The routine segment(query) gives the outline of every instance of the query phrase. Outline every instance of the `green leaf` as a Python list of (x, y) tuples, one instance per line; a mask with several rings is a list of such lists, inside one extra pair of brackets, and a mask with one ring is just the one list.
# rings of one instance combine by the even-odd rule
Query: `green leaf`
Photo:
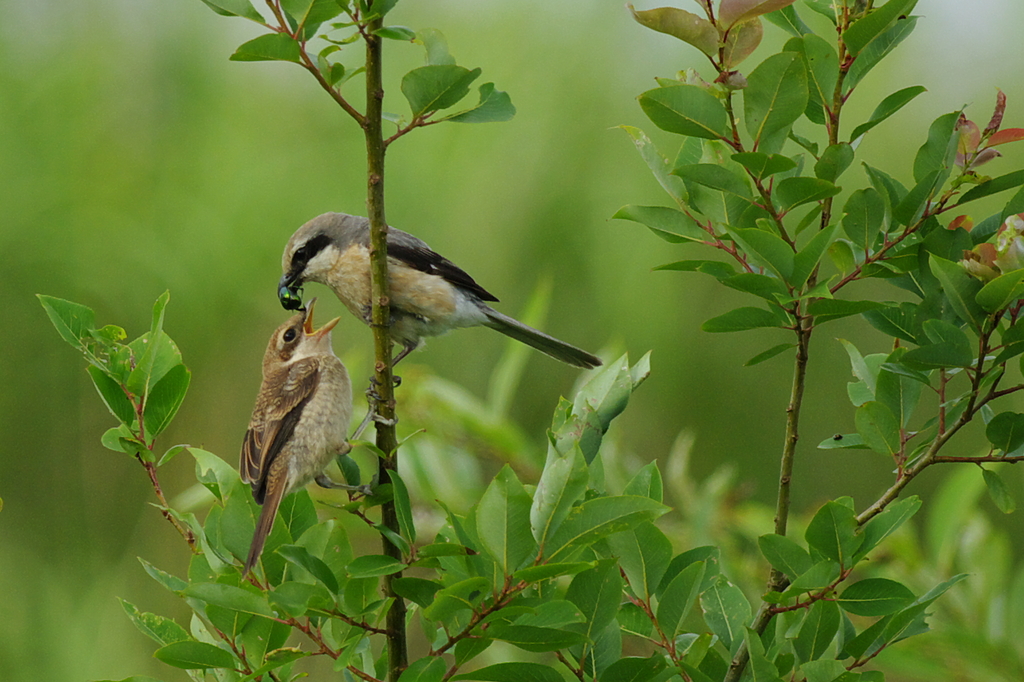
[(806, 71), (802, 60), (792, 53), (780, 53), (765, 59), (747, 78), (748, 84), (744, 91), (745, 123), (748, 131), (755, 141), (755, 151), (762, 140), (789, 127), (805, 112), (809, 95)]
[(746, 307), (740, 307), (724, 314), (710, 319), (703, 323), (701, 327), (702, 331), (710, 333), (718, 333), (742, 331), (758, 328), (775, 327), (781, 327), (782, 323), (776, 315), (769, 311), (762, 308)]
[(702, 242), (711, 236), (685, 214), (678, 210), (670, 207), (629, 205), (619, 209), (611, 218), (628, 220), (639, 223), (647, 227), (656, 235), (670, 243), (682, 243), (690, 241)]
[(802, 177), (794, 177), (785, 179), (776, 185), (774, 193), (775, 202), (781, 212), (787, 212), (800, 205), (815, 201), (820, 201), (839, 193), (842, 189), (829, 182), (818, 178)]
[(346, 570), (350, 578), (363, 578), (376, 577), (393, 574), (401, 571), (406, 567), (404, 563), (397, 559), (383, 555), (363, 555), (358, 557), (349, 564)]
[(884, 304), (873, 301), (850, 301), (838, 299), (814, 299), (807, 305), (807, 312), (816, 317), (816, 324), (822, 324), (829, 321), (863, 313), (870, 310), (882, 307)]
[(751, 618), (751, 612), (749, 603), (742, 591), (723, 576), (719, 576), (713, 585), (701, 594), (700, 601), (704, 614), (704, 620), (713, 633), (719, 637), (727, 648), (731, 649), (734, 642), (743, 636), (744, 628)]
[(161, 645), (166, 645), (174, 642), (190, 640), (189, 634), (179, 625), (171, 619), (151, 613), (140, 612), (136, 606), (123, 599), (118, 599), (130, 619), (140, 631)]
[(509, 465), (506, 464), (487, 488), (478, 504), (476, 518), (478, 536), (483, 547), (497, 562), (504, 575), (510, 575), (528, 559), (536, 554), (537, 544), (530, 532), (530, 511), (532, 500)]
[(857, 523), (855, 514), (852, 509), (835, 501), (829, 501), (819, 509), (809, 524), (804, 537), (808, 544), (826, 557), (838, 563), (845, 568), (852, 568), (851, 558), (863, 543), (863, 536), (857, 533)]
[(986, 316), (984, 311), (977, 302), (976, 297), (982, 286), (980, 282), (966, 273), (961, 265), (933, 255), (930, 258), (933, 273), (938, 279), (951, 305), (958, 315), (976, 329), (980, 329)]
[(844, 231), (855, 245), (865, 252), (869, 250), (882, 226), (885, 216), (885, 205), (882, 196), (873, 188), (858, 189), (851, 194), (843, 208), (844, 215), (842, 225)]
[[(856, 127), (851, 134), (850, 141), (855, 141), (868, 131), (894, 114), (920, 94), (927, 90), (922, 86), (912, 86), (900, 90), (884, 98), (875, 109), (866, 122)], [(966, 196), (958, 203), (962, 203), (966, 200)]]
[(403, 26), (386, 26), (378, 29), (373, 32), (374, 34), (391, 40), (411, 42), (415, 40), (417, 35), (413, 29)]
[(159, 660), (174, 667), (185, 669), (198, 669), (219, 668), (234, 669), (238, 667), (236, 660), (231, 653), (213, 645), (202, 642), (190, 641), (182, 641), (169, 644), (157, 650), (153, 655)]
[(896, 349), (889, 357), (878, 374), (876, 393), (877, 400), (888, 407), (902, 428), (906, 428), (919, 401), (924, 384), (920, 381), (918, 377), (892, 371), (900, 366), (899, 362), (905, 352), (903, 349)]
[[(322, 559), (314, 555), (305, 547), (297, 545), (283, 545), (277, 548), (277, 553), (293, 564), (305, 570), (326, 587), (332, 594), (338, 592), (339, 588), (335, 574)], [(351, 576), (355, 578), (364, 576)]]
[(854, 62), (844, 82), (844, 89), (847, 94), (860, 83), (864, 76), (911, 34), (916, 25), (917, 17), (908, 17), (897, 21), (894, 25), (868, 44)]
[(796, 344), (790, 343), (784, 343), (772, 347), (754, 356), (745, 362), (743, 366), (748, 367), (756, 365), (766, 361), (782, 353), (789, 349), (796, 347)]
[(868, 45), (886, 31), (904, 15), (909, 15), (918, 0), (890, 0), (879, 8), (875, 9), (862, 18), (853, 23), (843, 34), (843, 38), (851, 55), (859, 55), (864, 49)]
[(679, 176), (686, 180), (714, 189), (750, 202), (750, 187), (744, 179), (724, 166), (703, 163), (701, 164), (684, 164), (673, 169), (672, 174)]
[(989, 469), (982, 468), (982, 472), (990, 497), (998, 509), (1005, 514), (1009, 514), (1016, 510), (1016, 503), (1001, 477), (995, 472)]
[(398, 682), (442, 682), (447, 671), (447, 665), (444, 659), (439, 656), (425, 657), (415, 661), (408, 666), (402, 673), (398, 679)]
[(552, 666), (526, 662), (506, 662), (483, 667), (472, 672), (455, 675), (451, 680), (471, 680), (483, 682), (564, 682), (563, 677)]
[(904, 585), (895, 581), (883, 578), (869, 578), (859, 581), (846, 588), (837, 600), (838, 605), (847, 612), (863, 616), (882, 616), (894, 613), (913, 602), (915, 598), (912, 592)]
[(468, 94), (470, 84), (482, 73), (479, 68), (472, 70), (457, 65), (439, 64), (419, 67), (405, 74), (401, 83), (401, 91), (409, 103), (413, 116), (417, 117), (453, 106)]
[(287, 33), (274, 33), (262, 35), (239, 46), (229, 59), (235, 61), (285, 61), (297, 63), (301, 63), (301, 56), (298, 42)]
[(731, 158), (749, 171), (756, 179), (763, 179), (772, 175), (794, 169), (798, 165), (791, 158), (778, 154), (766, 154), (762, 152), (744, 152), (733, 154)]
[(108, 374), (98, 367), (91, 365), (86, 368), (98, 392), (108, 409), (123, 424), (130, 427), (135, 423), (135, 410), (123, 387)]
[(794, 269), (789, 281), (793, 286), (799, 288), (805, 284), (826, 251), (834, 240), (838, 226), (834, 224), (818, 231), (811, 239), (794, 257)]
[(201, 0), (216, 13), (225, 16), (237, 16), (249, 19), (263, 24), (264, 19), (248, 0)]
[(850, 166), (854, 159), (854, 151), (850, 144), (845, 142), (828, 146), (814, 166), (816, 178), (832, 183)]
[(502, 122), (510, 120), (514, 117), (516, 110), (509, 95), (503, 91), (496, 90), (493, 83), (485, 83), (479, 87), (479, 102), (475, 107), (446, 117), (442, 120), (463, 123), (477, 123)]
[(755, 228), (730, 229), (729, 234), (747, 253), (755, 257), (759, 263), (771, 269), (781, 279), (789, 281), (793, 274), (795, 255), (791, 246), (774, 233)]
[(266, 596), (243, 588), (227, 584), (215, 583), (194, 583), (183, 591), (184, 595), (230, 610), (272, 618), (274, 614), (269, 605)]
[(625, 574), (634, 593), (646, 599), (651, 596), (663, 577), (672, 557), (672, 543), (653, 523), (644, 523), (630, 530), (612, 535), (608, 538), (608, 544), (613, 554), (619, 558), (620, 565)]
[(392, 588), (397, 595), (410, 600), (425, 608), (432, 602), (436, 593), (444, 587), (440, 583), (433, 581), (415, 577), (404, 577), (395, 579), (391, 582)]
[(164, 431), (176, 414), (182, 403), (190, 383), (191, 372), (182, 364), (178, 364), (170, 369), (152, 388), (145, 402), (144, 415), (145, 428), (149, 437), (154, 438)]
[(824, 659), (807, 662), (801, 666), (800, 672), (806, 675), (806, 682), (868, 682), (862, 678), (864, 673), (855, 673), (847, 671), (843, 662), (833, 659)]
[(800, 37), (813, 31), (804, 23), (797, 14), (792, 4), (764, 15), (764, 19), (788, 32), (795, 37)]
[(807, 33), (801, 40), (789, 41), (786, 46), (786, 50), (791, 52), (793, 47), (802, 57), (807, 69), (810, 100), (811, 106), (830, 108), (835, 97), (835, 88), (838, 77), (839, 67), (838, 57), (834, 47), (822, 38), (812, 33)]
[(743, 633), (749, 655), (749, 666), (753, 682), (782, 682), (778, 669), (766, 654), (764, 644), (757, 632), (749, 627), (744, 627)]
[(654, 682), (665, 679), (667, 673), (662, 672), (666, 667), (666, 662), (663, 656), (653, 653), (649, 658), (631, 657), (622, 658), (612, 664), (601, 673), (600, 682)]
[(864, 442), (862, 437), (858, 434), (836, 434), (820, 442), (817, 446), (818, 449), (868, 449)]
[(588, 569), (593, 568), (593, 562), (566, 562), (564, 563), (547, 563), (540, 565), (528, 567), (515, 572), (512, 577), (518, 581), (524, 581), (530, 583), (545, 580), (564, 575), (574, 575)]
[(1012, 453), (1024, 444), (1024, 414), (1009, 412), (1003, 412), (993, 417), (986, 427), (986, 437), (994, 447), (1006, 453)]
[[(679, 202), (685, 201), (686, 192), (682, 179), (669, 173), (675, 164), (670, 163), (658, 150), (642, 130), (629, 126), (618, 126), (628, 134), (650, 170), (664, 190), (674, 199)], [(700, 146), (699, 139), (692, 139), (696, 144)], [(692, 141), (689, 137), (686, 141)]]
[(437, 592), (433, 602), (421, 612), (429, 620), (445, 623), (460, 611), (473, 609), (486, 594), (491, 585), (487, 579), (482, 577), (472, 577), (453, 584)]
[(930, 126), (927, 141), (919, 150), (915, 159), (914, 168), (914, 177), (916, 182), (921, 182), (932, 172), (948, 168), (952, 161), (956, 151), (958, 137), (956, 126), (961, 112), (951, 112), (938, 117)]
[(818, 591), (832, 586), (840, 575), (841, 565), (835, 561), (827, 559), (815, 564), (807, 571), (795, 579), (784, 593), (785, 598), (792, 597), (807, 592)]
[(639, 469), (623, 490), (623, 494), (646, 496), (658, 502), (663, 502), (663, 490), (662, 477), (656, 461), (652, 461)]
[(678, 573), (663, 591), (658, 602), (657, 619), (659, 625), (668, 637), (674, 638), (685, 630), (684, 622), (700, 592), (707, 565), (703, 560), (691, 564)]
[(804, 662), (812, 661), (821, 657), (830, 645), (839, 629), (841, 619), (840, 608), (832, 601), (819, 600), (809, 609), (798, 634), (793, 643), (797, 656)]
[(891, 504), (882, 512), (866, 523), (862, 528), (863, 543), (854, 556), (855, 562), (863, 558), (916, 513), (920, 508), (922, 503), (919, 497), (912, 496), (897, 501)]
[(975, 186), (965, 193), (956, 204), (957, 206), (1019, 186), (1024, 184), (1024, 168), (993, 179), (990, 179)]
[(426, 60), (427, 64), (436, 65), (453, 65), (456, 63), (454, 58), (450, 53), (447, 40), (443, 34), (437, 29), (428, 28), (417, 31), (417, 41), (424, 46), (426, 53)]
[(646, 521), (650, 521), (669, 511), (667, 507), (647, 497), (624, 496), (592, 498), (572, 509), (559, 529), (545, 546), (545, 553), (547, 560), (553, 562), (564, 561), (577, 549), (587, 546), (608, 535), (632, 528)]
[(901, 445), (899, 424), (892, 412), (885, 404), (877, 401), (870, 401), (860, 405), (855, 414), (856, 429), (870, 449), (881, 454), (893, 455), (900, 451)]
[(725, 285), (734, 289), (755, 295), (773, 303), (789, 297), (789, 293), (784, 282), (776, 277), (748, 272), (745, 272), (719, 280)]
[(681, 9), (670, 7), (663, 7), (649, 10), (639, 11), (635, 10), (631, 4), (626, 4), (634, 19), (640, 24), (653, 30), (673, 36), (697, 48), (708, 56), (717, 56), (719, 38), (718, 31), (714, 25), (707, 19)]
[(530, 522), (533, 536), (542, 547), (547, 541), (561, 526), (573, 505), (586, 490), (589, 474), (583, 454), (578, 445), (561, 454), (553, 447), (549, 447), (546, 463), (537, 486), (530, 511)]
[(758, 537), (758, 544), (762, 553), (772, 566), (793, 579), (806, 572), (812, 565), (808, 551), (786, 536), (775, 534), (769, 534)]
[(583, 635), (572, 631), (527, 625), (493, 623), (487, 629), (487, 636), (502, 641), (510, 643), (525, 651), (538, 652), (554, 651), (576, 645), (583, 644), (586, 640)]
[(1024, 295), (1024, 268), (1007, 272), (997, 277), (983, 286), (977, 294), (975, 299), (981, 308), (988, 312), (995, 312), (1001, 310)]
[(577, 574), (573, 579), (564, 597), (576, 606), (583, 615), (586, 625), (582, 630), (584, 635), (593, 640), (599, 632), (614, 621), (622, 595), (622, 578), (615, 560), (602, 560), (592, 569)]
[(82, 339), (90, 337), (90, 333), (95, 327), (95, 314), (93, 310), (85, 306), (65, 300), (45, 295), (37, 294), (37, 297), (62, 339), (74, 347), (81, 350), (86, 349)]
[(185, 581), (156, 567), (140, 557), (139, 560), (146, 572), (155, 580), (166, 589), (176, 593), (182, 591), (188, 586), (188, 582)]
[(659, 128), (676, 134), (708, 139), (721, 139), (729, 136), (728, 118), (725, 108), (718, 99), (700, 87), (686, 84), (650, 90), (640, 95), (639, 102), (644, 112)]

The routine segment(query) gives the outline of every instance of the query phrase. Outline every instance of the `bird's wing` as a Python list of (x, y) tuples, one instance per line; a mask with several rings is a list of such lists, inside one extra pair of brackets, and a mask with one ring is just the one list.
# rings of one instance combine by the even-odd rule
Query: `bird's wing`
[(441, 277), (452, 284), (473, 294), (481, 300), (495, 302), (499, 300), (477, 283), (471, 276), (456, 265), (431, 249), (418, 238), (403, 239), (412, 236), (394, 229), (389, 232), (388, 255), (417, 270)]
[[(273, 375), (264, 380), (251, 421), (243, 442), (240, 468), (242, 480), (252, 485), (254, 497), (262, 505), (265, 492), (266, 477), (272, 463), (292, 435), (306, 405), (318, 386), (321, 374), (319, 364), (315, 358), (305, 358), (281, 370), (283, 378), (279, 374)], [(278, 386), (272, 390), (266, 390), (267, 384)]]

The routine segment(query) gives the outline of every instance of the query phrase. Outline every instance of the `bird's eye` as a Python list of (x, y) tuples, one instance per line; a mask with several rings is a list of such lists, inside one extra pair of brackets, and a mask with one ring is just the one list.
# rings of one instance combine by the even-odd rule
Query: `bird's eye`
[(308, 248), (304, 245), (295, 251), (292, 258), (293, 262), (306, 262), (308, 259)]
[(297, 333), (294, 328), (289, 328), (284, 332), (283, 339), (286, 343), (294, 341), (297, 336)]

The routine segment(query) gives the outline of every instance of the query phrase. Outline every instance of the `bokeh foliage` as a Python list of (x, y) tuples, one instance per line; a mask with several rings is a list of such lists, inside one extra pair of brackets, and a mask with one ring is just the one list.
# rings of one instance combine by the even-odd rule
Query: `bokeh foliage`
[[(110, 661), (124, 661), (123, 674), (144, 669), (150, 650), (109, 597), (113, 591), (136, 601), (151, 590), (134, 557), (141, 555), (175, 562), (176, 538), (148, 505), (148, 488), (121, 460), (104, 459), (97, 438), (108, 418), (85, 374), (41, 320), (35, 291), (91, 302), (103, 319), (137, 320), (133, 336), (145, 331), (153, 298), (170, 287), (181, 316), (168, 322), (196, 374), (193, 386), (169, 442), (200, 436), (208, 449), (228, 454), (237, 448), (257, 384), (258, 354), (281, 314), (271, 296), (281, 245), (294, 226), (325, 209), (360, 210), (360, 146), (313, 90), (281, 71), (246, 68), (225, 59), (242, 38), (189, 2), (138, 7), (7, 2), (3, 8), (0, 84), (0, 262), (9, 333), (2, 339), (3, 433), (0, 573), (8, 586), (0, 671), (6, 679), (79, 679), (85, 675), (111, 675)], [(768, 418), (777, 415), (789, 376), (770, 364), (743, 371), (732, 358), (757, 353), (760, 342), (702, 336), (695, 327), (724, 306), (695, 275), (683, 280), (647, 270), (675, 256), (669, 248), (606, 220), (622, 204), (658, 194), (615, 125), (645, 120), (632, 98), (651, 72), (670, 72), (682, 61), (676, 44), (636, 46), (642, 32), (617, 4), (525, 3), (516, 14), (504, 6), (452, 5), (444, 27), (456, 48), (483, 58), (486, 71), (515, 94), (520, 117), (499, 131), (432, 131), (392, 158), (390, 220), (423, 236), (497, 290), (509, 312), (517, 310), (536, 279), (547, 274), (556, 282), (548, 328), (560, 336), (655, 350), (655, 376), (621, 424), (625, 454), (665, 455), (682, 427), (692, 427), (698, 438), (690, 470), (699, 480), (718, 470), (722, 452), (740, 453), (745, 487), (773, 473), (766, 456), (779, 438)], [(479, 396), (501, 341), (476, 331), (434, 342), (416, 358)], [(976, 78), (936, 87), (903, 112), (928, 120), (967, 101), (988, 102), (997, 83), (1019, 103), (1024, 97), (989, 63), (975, 65)], [(549, 402), (520, 399), (512, 404), (515, 437), (539, 433), (571, 375), (532, 359), (520, 396), (550, 395)], [(831, 406), (849, 375), (845, 351), (829, 339), (817, 341), (835, 360), (807, 424), (810, 442), (853, 427), (838, 423)], [(968, 564), (976, 542), (991, 542), (1009, 566), (1018, 547), (977, 514), (965, 512), (961, 520), (972, 533), (943, 550)], [(806, 473), (822, 483), (798, 502), (805, 510), (862, 465), (811, 454)], [(736, 517), (764, 527), (756, 512), (727, 498), (716, 519), (695, 501), (675, 500), (705, 515), (686, 532), (703, 534)], [(900, 126), (880, 126), (873, 144), (890, 150), (893, 171), (911, 167)], [(338, 349), (355, 371), (367, 365), (364, 330), (351, 324)], [(914, 65), (950, 45), (920, 34)], [(997, 637), (1001, 628), (976, 605), (966, 605), (966, 622), (984, 623)], [(744, 419), (726, 423), (716, 416), (723, 404), (744, 409)], [(721, 473), (708, 479), (706, 495), (728, 488)], [(183, 462), (172, 481), (187, 486), (192, 470)], [(720, 380), (719, 395), (708, 395), (704, 375)], [(770, 485), (739, 492), (768, 500)], [(693, 480), (678, 474), (675, 485), (691, 490)], [(495, 35), (516, 36), (505, 46), (495, 45)], [(547, 10), (559, 21), (538, 21)], [(674, 311), (663, 319), (650, 310)]]

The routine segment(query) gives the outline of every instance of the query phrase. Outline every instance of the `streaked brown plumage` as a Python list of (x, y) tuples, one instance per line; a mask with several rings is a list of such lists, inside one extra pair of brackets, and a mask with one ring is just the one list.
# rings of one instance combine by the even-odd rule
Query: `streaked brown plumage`
[[(456, 328), (484, 325), (533, 347), (558, 360), (577, 367), (592, 368), (602, 364), (596, 356), (524, 324), (492, 308), (488, 303), (498, 300), (458, 266), (433, 251), (420, 239), (393, 227), (388, 230), (388, 252), (392, 339), (403, 346), (394, 363), (419, 346), (423, 337), (439, 335)], [(283, 307), (294, 309), (301, 305), (299, 289), (305, 281), (326, 284), (358, 319), (370, 324), (369, 222), (367, 218), (338, 213), (327, 213), (310, 220), (293, 234), (284, 251), (282, 265), (284, 273), (279, 283), (278, 294)]]
[(314, 480), (323, 487), (350, 487), (332, 483), (322, 471), (338, 455), (348, 451), (347, 430), (352, 410), (351, 384), (345, 367), (333, 353), (330, 333), (340, 318), (333, 319), (317, 331), (313, 326), (314, 298), (305, 310), (298, 312), (274, 332), (266, 349), (262, 365), (263, 380), (241, 451), (240, 470), (242, 481), (251, 484), (254, 497), (264, 507), (258, 520), (243, 574), (247, 575), (260, 556), (282, 499), (287, 495)]

